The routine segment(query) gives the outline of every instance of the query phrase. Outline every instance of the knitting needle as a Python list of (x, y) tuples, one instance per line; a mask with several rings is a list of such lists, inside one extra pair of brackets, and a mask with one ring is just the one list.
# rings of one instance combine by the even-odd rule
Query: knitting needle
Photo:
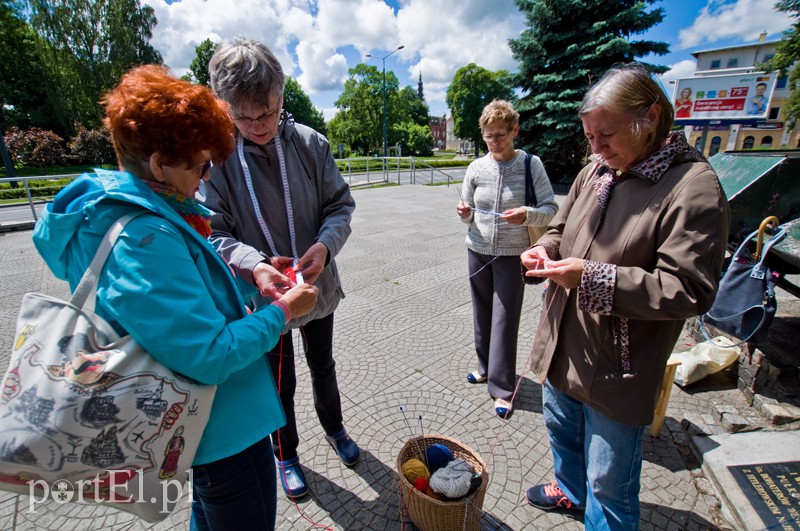
[[(425, 439), (424, 429), (423, 426), (422, 421), (422, 417), (423, 416), (419, 415), (419, 421), (423, 442)], [(427, 453), (424, 454), (424, 459), (426, 467), (429, 471), (430, 469), (427, 460)]]
[(418, 453), (424, 459), (424, 455), (420, 450), (419, 446), (416, 439), (414, 430), (411, 427), (404, 410), (401, 405), (399, 408), (402, 413), (403, 413), (403, 417), (411, 434), (413, 440)]

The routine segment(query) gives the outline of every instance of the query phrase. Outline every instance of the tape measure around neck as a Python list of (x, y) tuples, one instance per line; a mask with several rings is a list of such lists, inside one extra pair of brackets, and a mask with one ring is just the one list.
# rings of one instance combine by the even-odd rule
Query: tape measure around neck
[[(280, 255), (275, 245), (274, 241), (263, 217), (257, 197), (253, 187), (251, 174), (244, 155), (244, 140), (242, 136), (238, 134), (237, 143), (237, 152), (244, 175), (246, 183), (259, 225), (273, 256)], [(291, 248), (295, 262), (297, 261), (298, 255), (296, 245), (296, 235), (293, 217), (293, 212), (288, 179), (282, 147), (278, 136), (276, 135), (274, 139), (277, 153), (288, 223)]]

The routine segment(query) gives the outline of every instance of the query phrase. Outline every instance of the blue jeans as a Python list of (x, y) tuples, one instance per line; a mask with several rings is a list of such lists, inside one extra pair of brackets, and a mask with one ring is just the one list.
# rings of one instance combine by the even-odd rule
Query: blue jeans
[(616, 422), (555, 388), (547, 380), (543, 388), (543, 408), (545, 423), (549, 433), (556, 477), (562, 490), (576, 506), (585, 508), (584, 522), (586, 530), (635, 530), (639, 528), (640, 514), (639, 494), (642, 465), (642, 440), (645, 427), (635, 427)]
[(246, 525), (249, 529), (270, 530), (275, 528), (277, 504), (276, 468), (269, 436), (239, 453), (207, 464), (194, 466), (192, 470), (193, 497), (190, 530), (194, 531), (207, 530), (225, 530), (238, 531)]

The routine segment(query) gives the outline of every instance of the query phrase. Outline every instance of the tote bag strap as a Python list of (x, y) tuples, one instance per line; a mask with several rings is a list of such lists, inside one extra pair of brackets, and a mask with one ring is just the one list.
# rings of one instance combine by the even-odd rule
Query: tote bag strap
[(147, 212), (144, 210), (137, 210), (124, 215), (113, 223), (104, 236), (92, 261), (83, 275), (70, 300), (70, 303), (77, 308), (83, 308), (89, 296), (95, 292), (99, 275), (117, 239), (129, 221)]
[(525, 202), (526, 206), (536, 207), (537, 202), (534, 185), (531, 173), (531, 164), (532, 154), (526, 154), (525, 159), (525, 185), (526, 197)]

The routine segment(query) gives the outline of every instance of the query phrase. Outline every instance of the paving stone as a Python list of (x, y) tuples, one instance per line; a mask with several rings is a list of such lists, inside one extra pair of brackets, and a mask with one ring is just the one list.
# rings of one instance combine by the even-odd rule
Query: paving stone
[[(526, 488), (553, 480), (553, 464), (542, 413), (540, 383), (528, 368), (530, 349), (537, 337), (544, 285), (526, 287), (517, 356), (518, 387), (512, 417), (504, 422), (495, 415), (486, 385), (469, 385), (464, 378), (475, 366), (471, 304), (464, 243), (465, 227), (452, 212), (456, 193), (446, 187), (406, 186), (354, 192), (358, 206), (352, 222), (353, 234), (337, 258), (346, 296), (337, 310), (334, 346), (346, 428), (362, 449), (362, 460), (351, 469), (344, 466), (326, 443), (314, 409), (308, 369), (302, 358), (302, 338), (294, 336), (298, 381), (296, 405), (300, 444), (298, 451), (309, 482), (310, 495), (296, 506), (279, 493), (277, 530), (309, 530), (313, 522), (337, 530), (369, 530), (392, 531), (412, 528), (402, 513), (396, 458), (404, 444), (413, 436), (439, 434), (455, 439), (478, 453), (487, 465), (489, 481), (483, 505), (484, 521), (502, 524), (498, 529), (533, 530), (543, 529), (582, 530), (583, 522), (571, 515), (540, 511), (525, 503)], [(723, 433), (726, 415), (740, 414), (750, 426), (759, 414), (737, 388), (736, 371), (723, 371), (685, 388), (674, 386), (660, 438), (644, 437), (642, 484), (642, 530), (725, 530), (714, 488), (698, 468), (689, 439), (690, 435)], [(76, 529), (147, 530), (186, 530), (191, 512), (191, 488), (187, 488), (176, 510), (164, 522), (148, 524), (127, 513), (99, 505), (60, 505), (50, 501), (34, 514), (25, 513), (27, 497), (0, 492), (0, 530)], [(67, 299), (69, 286), (53, 277), (33, 248), (30, 231), (3, 234), (0, 245), (0, 364), (7, 365), (20, 300), (25, 291), (41, 291)], [(689, 329), (682, 334), (677, 348), (690, 349), (694, 341)]]

